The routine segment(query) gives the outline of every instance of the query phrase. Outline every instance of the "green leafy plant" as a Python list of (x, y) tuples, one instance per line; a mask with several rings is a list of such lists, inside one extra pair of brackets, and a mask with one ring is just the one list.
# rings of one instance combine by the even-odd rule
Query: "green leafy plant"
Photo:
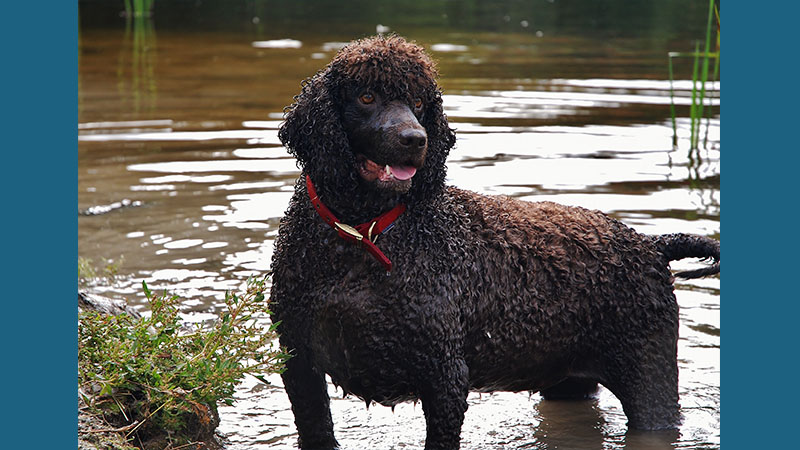
[[(677, 149), (677, 131), (673, 84), (673, 58), (693, 58), (692, 84), (690, 114), (690, 145), (693, 150), (699, 148), (699, 141), (701, 121), (704, 117), (704, 111), (708, 113), (707, 122), (710, 120), (711, 108), (705, 109), (706, 87), (709, 77), (709, 68), (711, 60), (714, 59), (714, 68), (711, 80), (714, 84), (718, 79), (720, 63), (720, 23), (719, 10), (715, 4), (715, 0), (709, 0), (709, 9), (707, 21), (704, 51), (700, 53), (700, 43), (696, 42), (694, 52), (689, 53), (681, 52), (668, 52), (669, 62), (668, 68), (670, 81), (671, 113), (673, 132), (673, 147)], [(711, 51), (711, 40), (713, 24), (716, 17), (716, 40), (715, 51)], [(707, 147), (707, 139), (708, 123), (706, 129), (706, 135), (703, 145)]]
[(246, 292), (241, 296), (231, 293), (225, 295), (225, 309), (213, 325), (205, 327), (198, 324), (188, 327), (180, 322), (179, 297), (165, 293), (155, 296), (143, 282), (143, 288), (150, 307), (150, 316), (136, 319), (127, 315), (109, 316), (94, 312), (82, 313), (79, 319), (79, 388), (84, 400), (94, 413), (125, 432), (128, 438), (142, 444), (142, 448), (171, 448), (209, 438), (218, 424), (217, 403), (232, 404), (235, 386), (248, 373), (265, 382), (265, 374), (281, 372), (288, 355), (275, 346), (275, 323), (268, 327), (263, 325), (269, 315), (264, 294), (265, 279), (248, 279)]

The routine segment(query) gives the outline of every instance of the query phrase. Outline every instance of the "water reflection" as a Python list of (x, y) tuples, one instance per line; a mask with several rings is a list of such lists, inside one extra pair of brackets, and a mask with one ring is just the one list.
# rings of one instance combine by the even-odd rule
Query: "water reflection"
[(536, 406), (536, 414), (541, 420), (535, 432), (539, 446), (529, 447), (523, 446), (519, 448), (569, 448), (598, 449), (603, 447), (604, 435), (602, 431), (606, 423), (604, 418), (598, 409), (597, 400), (585, 400), (583, 401), (562, 401), (554, 402), (540, 401)]
[(149, 15), (135, 14), (130, 14), (126, 16), (124, 40), (119, 53), (117, 68), (117, 87), (118, 95), (136, 112), (153, 111), (156, 105), (157, 97), (157, 86), (155, 73), (157, 44), (153, 20)]

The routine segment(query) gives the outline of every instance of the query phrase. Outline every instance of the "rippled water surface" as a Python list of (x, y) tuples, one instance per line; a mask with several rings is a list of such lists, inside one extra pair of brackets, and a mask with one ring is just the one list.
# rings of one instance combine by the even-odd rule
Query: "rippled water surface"
[[(690, 151), (688, 111), (691, 61), (677, 62), (675, 88), (679, 145), (673, 149), (666, 51), (685, 50), (700, 31), (682, 29), (659, 36), (637, 36), (639, 28), (615, 33), (613, 16), (593, 31), (569, 26), (570, 15), (540, 23), (517, 11), (486, 16), (498, 27), (464, 25), (444, 13), (442, 26), (425, 26), (376, 10), (344, 25), (324, 27), (320, 12), (300, 28), (275, 10), (263, 13), (256, 2), (240, 11), (242, 26), (176, 27), (146, 18), (126, 25), (123, 18), (83, 20), (80, 37), (79, 112), (79, 255), (99, 265), (110, 259), (119, 267), (116, 279), (87, 281), (85, 288), (145, 308), (140, 282), (181, 295), (187, 321), (209, 320), (222, 304), (224, 291), (241, 288), (247, 277), (268, 271), (278, 224), (300, 171), (276, 138), (282, 110), (299, 91), (300, 81), (322, 67), (347, 40), (369, 34), (381, 23), (425, 46), (439, 63), (445, 110), (459, 138), (449, 160), (448, 183), (488, 194), (505, 194), (533, 201), (545, 200), (603, 210), (643, 233), (691, 232), (720, 238), (720, 135), (718, 82), (707, 87), (715, 92), (711, 117), (700, 130), (707, 143), (702, 150)], [(720, 415), (720, 279), (711, 278), (676, 283), (681, 315), (679, 350), (681, 405), (685, 420), (678, 433), (628, 433), (620, 404), (607, 389), (595, 399), (582, 402), (546, 402), (536, 393), (471, 394), (462, 434), (462, 449), (617, 449), (718, 448)], [(291, 449), (296, 439), (293, 416), (277, 375), (269, 387), (249, 378), (238, 388), (236, 405), (221, 408), (221, 430), (229, 449)], [(332, 409), (338, 439), (345, 450), (423, 448), (425, 431), (421, 405), (403, 404), (393, 410), (341, 395), (331, 385)], [(686, 17), (704, 24), (703, 14), (688, 7)], [(693, 266), (691, 261), (672, 264), (675, 269)]]

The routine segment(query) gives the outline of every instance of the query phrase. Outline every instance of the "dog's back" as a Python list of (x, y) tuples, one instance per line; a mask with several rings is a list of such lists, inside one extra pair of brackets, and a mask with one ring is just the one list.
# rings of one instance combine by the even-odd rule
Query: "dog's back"
[(659, 253), (653, 241), (600, 212), (548, 202), (525, 202), (502, 196), (490, 197), (452, 188), (447, 191), (469, 217), (471, 249), (479, 249), (468, 256), (477, 269), (467, 282), (472, 286), (465, 319), (467, 334), (465, 346), (472, 387), (481, 390), (538, 390), (549, 387), (568, 377), (580, 377), (606, 382), (611, 375), (604, 373), (609, 364), (607, 354), (630, 355), (645, 335), (656, 339), (667, 347), (674, 347), (677, 337), (678, 314), (667, 259)]

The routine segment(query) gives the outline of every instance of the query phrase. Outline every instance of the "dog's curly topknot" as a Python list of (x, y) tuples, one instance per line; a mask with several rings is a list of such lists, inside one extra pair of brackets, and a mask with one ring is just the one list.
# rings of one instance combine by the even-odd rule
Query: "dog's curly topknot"
[(455, 133), (450, 127), (443, 111), (441, 91), (436, 82), (438, 74), (435, 64), (422, 47), (401, 37), (392, 35), (366, 38), (353, 42), (340, 50), (330, 63), (312, 77), (303, 81), (301, 93), (294, 98), (294, 103), (285, 109), (285, 121), (279, 132), (279, 139), (297, 159), (301, 170), (312, 177), (322, 198), (347, 198), (354, 211), (373, 214), (374, 199), (366, 199), (358, 188), (358, 175), (354, 169), (356, 161), (341, 123), (341, 113), (345, 93), (353, 89), (369, 89), (389, 99), (422, 99), (425, 105), (421, 123), (428, 135), (428, 152), (425, 163), (414, 178), (412, 188), (398, 200), (410, 204), (433, 195), (443, 189), (446, 175), (445, 163), (448, 153), (455, 143)]
[(435, 81), (438, 76), (435, 63), (425, 52), (423, 48), (398, 36), (378, 37), (359, 40), (343, 48), (329, 64), (330, 71), (338, 73), (365, 86), (372, 86), (382, 94), (393, 98), (412, 97), (435, 92)]

